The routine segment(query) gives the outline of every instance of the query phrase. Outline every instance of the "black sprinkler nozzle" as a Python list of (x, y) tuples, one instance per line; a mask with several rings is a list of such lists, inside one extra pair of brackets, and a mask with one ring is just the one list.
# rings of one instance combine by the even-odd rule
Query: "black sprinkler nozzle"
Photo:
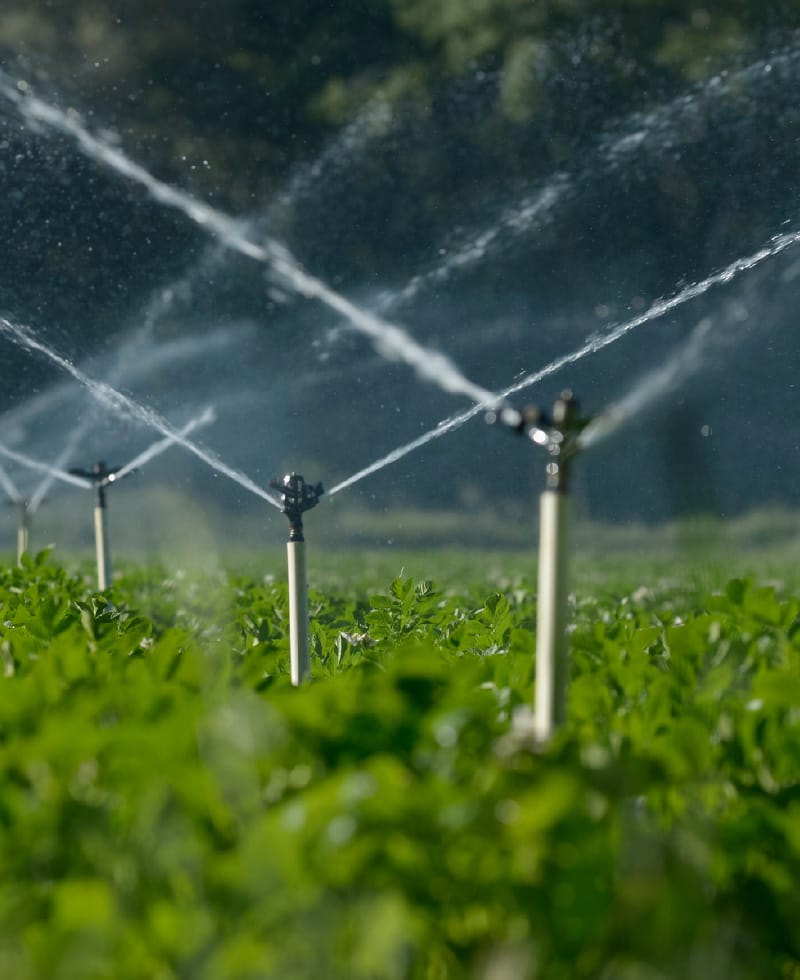
[[(116, 474), (122, 467), (109, 468), (105, 462), (101, 460), (94, 463), (90, 469), (72, 468), (68, 471), (73, 475), (81, 477), (89, 481), (93, 488), (97, 491), (98, 505), (105, 508), (105, 488), (116, 480)], [(132, 470), (123, 475), (127, 476), (136, 471)]]
[(270, 482), (270, 487), (281, 492), (281, 502), (283, 506), (283, 512), (289, 518), (290, 530), (289, 541), (304, 541), (302, 514), (316, 506), (324, 490), (322, 483), (307, 484), (302, 476), (293, 472), (285, 476), (280, 480), (274, 480)]
[(88, 480), (96, 487), (105, 486), (114, 481), (115, 474), (122, 467), (109, 468), (103, 459), (94, 463), (90, 469), (72, 468), (68, 471), (72, 474)]
[(521, 410), (509, 406), (487, 413), (486, 421), (491, 424), (500, 424), (530, 439), (547, 450), (551, 458), (547, 466), (547, 488), (566, 492), (569, 468), (567, 463), (579, 450), (579, 435), (589, 420), (580, 418), (578, 402), (570, 390), (565, 390), (557, 397), (550, 415), (539, 407), (529, 406)]
[(541, 409), (535, 406), (527, 406), (520, 410), (510, 405), (505, 405), (497, 409), (493, 409), (487, 412), (485, 417), (488, 424), (500, 424), (520, 434), (524, 434), (535, 426), (545, 426), (549, 424), (545, 414)]

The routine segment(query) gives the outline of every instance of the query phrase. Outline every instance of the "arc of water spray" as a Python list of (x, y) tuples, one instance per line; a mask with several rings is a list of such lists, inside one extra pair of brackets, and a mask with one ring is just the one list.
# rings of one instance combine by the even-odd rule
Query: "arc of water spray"
[[(107, 376), (110, 383), (116, 385), (124, 380), (127, 385), (132, 383), (156, 368), (163, 369), (180, 364), (203, 353), (223, 350), (239, 339), (241, 327), (212, 330), (200, 337), (181, 338), (165, 341), (155, 345), (151, 351), (140, 351), (138, 337), (130, 343), (123, 342)], [(30, 397), (22, 404), (9, 409), (0, 414), (0, 422), (4, 428), (18, 428), (23, 430), (27, 423), (47, 413), (60, 411), (75, 395), (75, 386), (67, 379), (57, 384), (53, 384), (38, 395)], [(99, 368), (99, 361), (93, 358), (84, 363), (85, 370), (90, 371)], [(92, 420), (87, 420), (88, 427)]]
[[(657, 300), (644, 313), (611, 328), (609, 332), (599, 337), (594, 337), (578, 348), (555, 359), (542, 368), (525, 376), (502, 391), (495, 400), (500, 402), (575, 363), (612, 345), (639, 327), (658, 318), (678, 307), (705, 294), (714, 286), (730, 282), (739, 274), (752, 269), (800, 242), (800, 230), (773, 236), (769, 243), (750, 256), (738, 259), (703, 280), (685, 287), (670, 297)], [(466, 411), (451, 416), (414, 440), (396, 449), (332, 487), (327, 493), (330, 497), (399, 460), (424, 445), (457, 429), (481, 412), (482, 405), (475, 405)]]
[[(83, 488), (93, 489), (93, 485), (90, 481), (60, 468), (37, 460), (23, 453), (16, 452), (0, 444), (0, 454), (34, 470), (46, 473), (50, 477)], [(113, 473), (113, 482), (120, 479), (160, 454), (178, 441), (172, 436), (168, 436), (155, 442), (123, 466)], [(178, 436), (186, 436), (198, 429), (215, 421), (216, 414), (213, 407), (209, 407), (176, 432)], [(33, 514), (38, 507), (34, 505), (34, 496), (24, 510)], [(18, 503), (23, 500), (22, 494), (17, 494), (16, 498), (12, 497), (13, 502)]]
[(483, 405), (496, 406), (496, 398), (491, 392), (466, 378), (447, 355), (424, 347), (398, 325), (385, 321), (361, 308), (303, 269), (286, 247), (267, 236), (262, 245), (251, 241), (244, 232), (242, 223), (162, 181), (114, 147), (91, 133), (81, 122), (77, 113), (61, 111), (33, 95), (27, 83), (21, 82), (15, 87), (4, 73), (0, 73), (0, 94), (13, 103), (28, 123), (42, 123), (74, 140), (86, 155), (144, 187), (155, 200), (183, 213), (198, 225), (218, 237), (221, 242), (244, 255), (270, 266), (279, 277), (296, 292), (310, 299), (316, 299), (343, 316), (360, 332), (370, 338), (376, 350), (387, 359), (402, 361), (416, 370), (419, 375), (447, 392), (464, 395)]
[[(30, 469), (51, 475), (62, 481), (83, 488), (91, 488), (92, 484), (88, 480), (35, 459), (23, 453), (18, 452), (0, 444), (0, 454)], [(21, 496), (17, 502), (21, 501)]]
[[(145, 329), (133, 344), (124, 346), (109, 376), (110, 383), (115, 384), (123, 375), (128, 379), (134, 377), (156, 364), (163, 366), (191, 357), (193, 349), (203, 349), (227, 346), (232, 340), (232, 331), (214, 331), (189, 343), (183, 340), (162, 345), (157, 352), (147, 358), (140, 358), (136, 370), (129, 370), (125, 356), (146, 340)], [(64, 446), (54, 462), (54, 467), (63, 469), (95, 421), (93, 414), (87, 411), (70, 433)], [(41, 505), (56, 478), (53, 473), (46, 473), (31, 495), (29, 505), (30, 512), (35, 512)]]
[(4, 467), (0, 466), (0, 485), (5, 492), (12, 504), (18, 504), (22, 502), (23, 496), (16, 486), (8, 473)]
[(712, 330), (712, 320), (706, 317), (696, 326), (687, 340), (664, 364), (654, 371), (649, 372), (624, 396), (593, 418), (577, 438), (577, 449), (585, 450), (598, 445), (653, 403), (673, 390), (691, 374), (699, 370), (702, 363), (702, 355)]
[[(198, 261), (167, 285), (154, 289), (141, 311), (139, 325), (133, 338), (122, 343), (107, 381), (115, 385), (124, 377), (129, 380), (157, 363), (162, 366), (193, 355), (184, 339), (160, 345), (149, 358), (144, 352), (144, 346), (152, 337), (155, 325), (180, 302), (187, 302), (196, 279), (213, 273), (232, 252), (216, 239), (208, 245)], [(358, 145), (364, 131), (373, 129), (376, 124), (388, 124), (391, 114), (387, 103), (381, 100), (367, 107), (323, 153), (319, 160), (297, 173), (288, 186), (278, 197), (280, 206), (289, 206), (298, 193), (320, 177), (329, 161), (340, 154), (343, 147), (348, 150)], [(33, 416), (42, 414), (56, 401), (68, 395), (68, 382), (64, 382), (62, 386), (28, 402), (27, 410), (13, 409), (14, 422), (18, 424)], [(70, 434), (66, 444), (54, 463), (55, 467), (63, 469), (94, 422), (88, 413)], [(192, 341), (193, 348), (222, 346), (231, 343), (233, 334), (229, 326), (224, 332), (216, 331)], [(46, 473), (31, 495), (27, 507), (32, 513), (40, 506), (56, 478), (52, 473)], [(242, 226), (255, 228), (254, 221)], [(10, 497), (10, 483), (5, 488)], [(5, 413), (3, 417), (8, 418), (11, 413)], [(4, 477), (0, 473), (0, 485)], [(17, 501), (23, 498), (18, 493)]]
[(106, 383), (95, 380), (76, 367), (73, 363), (37, 339), (27, 328), (0, 317), (0, 332), (4, 333), (20, 346), (33, 351), (41, 353), (68, 373), (87, 389), (95, 399), (119, 415), (137, 420), (169, 437), (199, 458), (217, 472), (227, 476), (239, 485), (265, 500), (278, 509), (282, 509), (280, 502), (243, 473), (232, 468), (211, 451), (200, 446), (181, 434), (153, 409), (139, 404)]
[(74, 428), (67, 441), (62, 451), (58, 456), (51, 468), (44, 473), (43, 477), (32, 493), (27, 507), (28, 513), (35, 513), (40, 507), (58, 476), (59, 471), (63, 471), (66, 464), (90, 427), (90, 421), (85, 421)]
[(648, 111), (636, 110), (616, 126), (601, 134), (593, 146), (588, 148), (589, 156), (580, 170), (556, 172), (542, 185), (511, 205), (506, 205), (491, 225), (478, 233), (469, 235), (447, 251), (444, 258), (435, 266), (415, 275), (401, 290), (383, 296), (377, 304), (380, 312), (385, 313), (416, 297), (425, 288), (442, 282), (485, 258), (488, 251), (505, 237), (526, 233), (543, 226), (558, 205), (577, 195), (581, 186), (580, 172), (595, 176), (611, 172), (634, 154), (642, 154), (658, 139), (671, 148), (681, 123), (685, 123), (709, 102), (727, 97), (735, 90), (760, 79), (776, 77), (778, 69), (795, 69), (800, 61), (800, 53), (795, 46), (756, 61), (744, 68), (717, 74), (697, 84), (688, 96), (682, 95)]
[(489, 228), (470, 238), (451, 252), (436, 267), (414, 275), (400, 291), (385, 295), (377, 305), (383, 314), (413, 299), (428, 286), (443, 282), (456, 272), (465, 270), (484, 258), (491, 247), (506, 234), (518, 234), (531, 229), (536, 221), (542, 221), (553, 213), (556, 206), (564, 201), (573, 189), (573, 180), (567, 173), (559, 172), (549, 179), (545, 185), (527, 196), (513, 207), (506, 208)]
[(346, 161), (353, 153), (363, 149), (375, 133), (383, 133), (392, 123), (392, 110), (388, 101), (382, 96), (372, 98), (343, 129), (328, 144), (319, 156), (310, 163), (303, 164), (290, 178), (286, 187), (278, 193), (271, 208), (290, 208), (298, 197), (305, 193), (320, 181), (327, 168), (342, 158)]
[[(122, 479), (126, 475), (150, 462), (176, 443), (172, 436), (166, 436), (152, 444), (112, 474), (115, 481)], [(216, 413), (213, 407), (209, 406), (202, 413), (178, 430), (178, 434), (184, 437), (201, 428), (212, 423), (216, 420)]]

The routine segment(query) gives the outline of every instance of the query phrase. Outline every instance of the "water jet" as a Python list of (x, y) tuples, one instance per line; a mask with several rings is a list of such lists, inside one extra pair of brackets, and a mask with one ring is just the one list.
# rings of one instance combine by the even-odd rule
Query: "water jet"
[[(135, 401), (106, 382), (96, 380), (85, 373), (68, 359), (41, 341), (27, 328), (0, 316), (0, 332), (10, 337), (14, 343), (23, 348), (42, 354), (69, 374), (84, 387), (97, 402), (124, 418), (136, 420), (161, 432), (169, 443), (174, 442), (179, 444), (202, 460), (213, 469), (229, 477), (243, 487), (279, 509), (280, 503), (244, 474), (227, 465), (220, 457), (187, 438), (186, 434), (176, 430), (156, 411)], [(11, 452), (0, 448), (1, 453), (16, 458)], [(80, 478), (73, 476), (67, 476), (73, 482)]]

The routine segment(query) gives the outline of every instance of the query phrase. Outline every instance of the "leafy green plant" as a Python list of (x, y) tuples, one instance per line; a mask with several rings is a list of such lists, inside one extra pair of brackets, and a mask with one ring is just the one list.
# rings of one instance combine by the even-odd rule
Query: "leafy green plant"
[(518, 716), (532, 700), (535, 599), (520, 583), (508, 593), (444, 592), (431, 583), (397, 577), (384, 593), (312, 595), (313, 682), (299, 691), (289, 685), (285, 586), (217, 576), (211, 581), (131, 575), (100, 596), (42, 556), (0, 576), (0, 863), (0, 975), (23, 978), (66, 977), (325, 978), (756, 977), (799, 975), (800, 876), (800, 605), (794, 597), (741, 579), (710, 595), (670, 586), (660, 590), (608, 588), (572, 602), (569, 722), (545, 750), (532, 744)]

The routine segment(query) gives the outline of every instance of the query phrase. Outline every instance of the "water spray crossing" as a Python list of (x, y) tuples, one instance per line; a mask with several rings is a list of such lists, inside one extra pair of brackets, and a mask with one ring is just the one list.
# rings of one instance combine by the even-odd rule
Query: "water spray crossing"
[[(198, 338), (183, 339), (162, 344), (147, 353), (143, 349), (148, 340), (154, 320), (145, 320), (133, 340), (122, 345), (108, 376), (108, 383), (115, 385), (124, 378), (129, 381), (155, 368), (163, 369), (174, 364), (180, 364), (201, 354), (224, 349), (238, 339), (240, 330), (216, 330)], [(62, 449), (55, 460), (54, 467), (64, 469), (96, 421), (92, 412), (86, 410), (68, 435)], [(50, 490), (55, 479), (54, 473), (45, 474), (30, 496), (29, 509), (31, 514), (36, 512)], [(159, 307), (159, 315), (166, 311), (167, 305)], [(153, 312), (154, 308), (149, 304), (147, 309)]]
[[(138, 336), (130, 341), (123, 340), (110, 364), (106, 364), (104, 358), (90, 359), (81, 363), (81, 369), (90, 375), (102, 374), (108, 383), (116, 386), (124, 382), (129, 385), (154, 371), (181, 366), (196, 358), (222, 351), (242, 340), (246, 330), (228, 327), (211, 331), (199, 337), (178, 338), (154, 344), (147, 349)], [(73, 384), (73, 379), (66, 378), (0, 414), (0, 424), (4, 430), (18, 430), (24, 436), (27, 424), (49, 415), (61, 415), (71, 412), (75, 401), (86, 393), (82, 387)], [(85, 426), (85, 434), (95, 419), (82, 420), (80, 424)], [(55, 465), (63, 467), (68, 460), (63, 460)]]
[(69, 472), (35, 459), (26, 454), (0, 444), (0, 455), (13, 461), (27, 468), (50, 475), (59, 480), (85, 489), (90, 485), (87, 481)]
[[(103, 592), (112, 582), (112, 572), (108, 532), (106, 491), (108, 487), (134, 473), (139, 468), (163, 452), (178, 440), (169, 436), (154, 443), (127, 463), (119, 467), (109, 468), (103, 460), (97, 461), (88, 469), (71, 469), (71, 474), (85, 481), (96, 493), (94, 516), (98, 590)], [(186, 436), (197, 429), (214, 421), (216, 416), (213, 409), (209, 407), (203, 413), (186, 424), (178, 433), (182, 436)]]
[(21, 347), (41, 353), (68, 373), (87, 389), (96, 400), (117, 414), (137, 420), (161, 433), (199, 458), (214, 470), (228, 477), (241, 486), (268, 502), (278, 509), (282, 508), (279, 501), (244, 474), (226, 464), (216, 454), (188, 439), (151, 408), (139, 404), (106, 383), (98, 381), (88, 376), (70, 361), (36, 338), (27, 328), (0, 317), (0, 333), (4, 333)]
[[(638, 328), (703, 295), (716, 286), (729, 283), (741, 273), (751, 270), (800, 242), (800, 230), (773, 236), (769, 243), (747, 257), (740, 258), (702, 280), (686, 286), (671, 296), (657, 300), (646, 310), (629, 320), (611, 327), (607, 333), (593, 337), (571, 352), (556, 358), (540, 369), (526, 375), (494, 396), (496, 403), (501, 403), (511, 396), (530, 387), (565, 368), (616, 343)], [(328, 492), (331, 497), (403, 458), (412, 452), (445, 435), (458, 429), (481, 412), (482, 405), (474, 405), (469, 409), (451, 416), (410, 442), (397, 448), (338, 483)]]
[(535, 700), (532, 732), (537, 742), (546, 742), (566, 720), (566, 696), (568, 677), (567, 627), (569, 488), (572, 461), (580, 448), (579, 436), (586, 423), (580, 418), (578, 404), (570, 391), (564, 391), (556, 401), (550, 415), (537, 408), (528, 408), (522, 411), (508, 407), (487, 414), (487, 421), (504, 425), (545, 449), (550, 457), (546, 467), (546, 487), (540, 498), (539, 555), (538, 570), (535, 680)]
[(291, 683), (298, 687), (310, 674), (310, 656), (307, 575), (303, 518), (304, 513), (317, 505), (324, 491), (322, 483), (307, 484), (301, 474), (291, 473), (278, 480), (272, 481), (270, 485), (281, 492), (283, 510), (289, 521), (289, 538), (287, 544), (289, 599)]
[[(27, 468), (44, 473), (47, 480), (59, 480), (83, 488), (92, 486), (87, 480), (53, 465), (46, 464), (34, 459), (26, 454), (12, 450), (0, 443), (0, 454)], [(6, 481), (3, 481), (3, 486), (18, 511), (17, 550), (17, 559), (20, 563), (23, 554), (28, 552), (33, 511), (31, 501), (21, 494), (8, 479), (6, 474)], [(5, 470), (0, 469), (5, 475)]]
[[(139, 454), (117, 470), (116, 479), (119, 480), (150, 462), (174, 444), (176, 440), (171, 436), (167, 436), (153, 443)], [(209, 406), (199, 415), (179, 430), (180, 436), (186, 436), (216, 421), (217, 416), (213, 407)]]
[(286, 247), (268, 236), (259, 244), (248, 238), (244, 224), (158, 179), (115, 147), (91, 133), (82, 123), (77, 113), (58, 109), (32, 94), (26, 82), (13, 83), (5, 73), (0, 72), (0, 94), (14, 104), (28, 125), (35, 126), (43, 124), (70, 137), (87, 156), (143, 186), (154, 200), (183, 213), (198, 225), (216, 236), (228, 247), (269, 266), (278, 277), (295, 292), (310, 299), (316, 299), (347, 319), (355, 329), (369, 338), (378, 352), (387, 359), (407, 363), (423, 378), (450, 393), (464, 395), (484, 407), (496, 406), (496, 398), (491, 392), (466, 378), (446, 354), (424, 347), (398, 325), (387, 322), (361, 308), (303, 269)]

